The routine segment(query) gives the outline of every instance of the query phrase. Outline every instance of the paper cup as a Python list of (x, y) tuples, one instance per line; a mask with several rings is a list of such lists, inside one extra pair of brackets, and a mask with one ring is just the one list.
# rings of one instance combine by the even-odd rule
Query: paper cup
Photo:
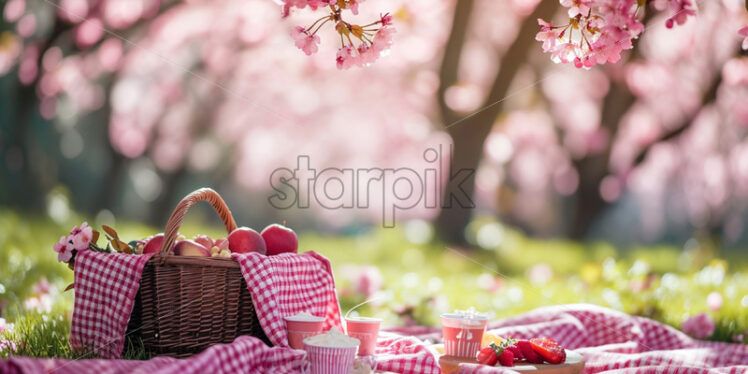
[(320, 317), (315, 317), (314, 319), (306, 318), (297, 318), (293, 316), (285, 316), (289, 346), (294, 349), (304, 349), (304, 345), (303, 341), (305, 338), (317, 335), (323, 332), (323, 325), (326, 318)]
[(360, 340), (360, 344), (358, 350), (358, 355), (361, 356), (373, 355), (375, 352), (378, 335), (381, 319), (362, 317), (350, 317), (346, 319), (347, 335)]
[(446, 355), (466, 358), (474, 358), (481, 347), (480, 346), (488, 321), (487, 317), (479, 317), (467, 318), (461, 315), (447, 313), (441, 315), (443, 333), (444, 349)]
[(328, 347), (315, 345), (304, 342), (305, 347), (310, 364), (310, 374), (348, 374), (352, 371), (358, 346), (344, 347)]

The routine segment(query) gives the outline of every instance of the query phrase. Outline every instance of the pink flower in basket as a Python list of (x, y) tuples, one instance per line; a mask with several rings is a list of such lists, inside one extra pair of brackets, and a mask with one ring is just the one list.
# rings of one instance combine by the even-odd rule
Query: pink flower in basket
[(713, 334), (715, 327), (715, 323), (709, 315), (705, 313), (701, 313), (691, 317), (684, 321), (682, 325), (682, 330), (687, 334), (696, 338), (700, 339), (704, 339), (709, 337)]
[(80, 251), (88, 249), (93, 237), (93, 229), (85, 222), (83, 222), (80, 227), (74, 227), (71, 231), (69, 237), (62, 236), (58, 242), (54, 246), (54, 250), (58, 255), (58, 261), (63, 262), (69, 262), (72, 258), (74, 250)]
[(89, 226), (88, 226), (87, 222), (83, 222), (80, 228), (74, 227), (71, 233), (71, 239), (74, 249), (79, 251), (83, 250), (88, 249), (90, 243), (93, 237), (93, 229)]
[(72, 257), (72, 251), (74, 248), (72, 243), (70, 237), (62, 236), (59, 241), (59, 242), (54, 245), (54, 251), (58, 253), (58, 261), (63, 262), (69, 262)]

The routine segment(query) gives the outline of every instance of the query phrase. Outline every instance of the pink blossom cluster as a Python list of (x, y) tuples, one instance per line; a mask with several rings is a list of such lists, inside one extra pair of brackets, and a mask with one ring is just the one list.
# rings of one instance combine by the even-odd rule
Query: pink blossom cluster
[(93, 237), (93, 229), (85, 222), (83, 222), (80, 227), (74, 227), (71, 231), (69, 236), (62, 236), (58, 242), (54, 246), (54, 250), (58, 255), (58, 261), (63, 262), (70, 262), (73, 257), (75, 251), (80, 251), (88, 249)]
[(340, 38), (341, 46), (336, 55), (336, 64), (338, 69), (347, 69), (353, 66), (367, 66), (375, 61), (389, 50), (395, 30), (392, 26), (393, 17), (389, 13), (381, 15), (379, 19), (366, 25), (351, 24), (343, 20), (342, 14), (343, 10), (348, 10), (354, 14), (358, 14), (358, 5), (361, 0), (284, 0), (283, 14), (288, 15), (290, 7), (303, 8), (308, 6), (313, 10), (329, 5), (330, 13), (316, 20), (313, 24), (306, 28), (297, 26), (290, 32), (296, 46), (309, 56), (317, 52), (319, 48), (320, 39), (317, 34), (322, 27), (329, 22), (333, 25)]
[[(338, 51), (336, 57), (336, 64), (339, 69), (347, 69), (353, 66), (367, 66), (375, 61), (382, 55), (386, 54), (392, 43), (392, 39), (395, 29), (388, 26), (383, 26), (375, 33), (373, 38), (370, 43), (363, 41), (357, 47), (351, 42), (342, 46)], [(385, 25), (384, 21), (382, 24)]]
[(689, 335), (699, 339), (704, 339), (709, 337), (713, 334), (715, 327), (715, 323), (709, 315), (705, 313), (700, 313), (700, 314), (690, 317), (682, 323), (682, 331)]
[[(573, 63), (575, 67), (588, 69), (597, 64), (614, 63), (620, 60), (622, 51), (633, 48), (633, 41), (644, 31), (644, 26), (639, 19), (643, 2), (635, 0), (560, 0), (561, 5), (568, 8), (569, 21), (565, 24), (556, 26), (541, 19), (538, 20), (541, 29), (536, 36), (536, 40), (543, 42), (543, 51), (551, 54), (551, 59), (557, 63)], [(695, 13), (691, 0), (655, 0), (651, 3), (655, 9), (662, 11), (669, 7), (673, 14), (667, 21), (667, 26), (671, 27), (675, 24), (681, 25)]]

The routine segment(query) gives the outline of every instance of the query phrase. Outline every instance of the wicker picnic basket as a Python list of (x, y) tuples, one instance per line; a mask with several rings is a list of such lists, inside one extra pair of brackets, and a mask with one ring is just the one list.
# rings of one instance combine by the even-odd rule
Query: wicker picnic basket
[(232, 342), (237, 336), (248, 335), (257, 337), (271, 346), (260, 325), (254, 309), (252, 299), (237, 262), (224, 258), (175, 256), (170, 250), (175, 242), (185, 214), (196, 202), (207, 201), (219, 215), (229, 234), (237, 227), (232, 214), (222, 198), (212, 189), (205, 188), (192, 192), (180, 201), (168, 220), (164, 234), (164, 241), (161, 252), (148, 261), (143, 271), (139, 290), (128, 327), (128, 339), (137, 346), (140, 342), (131, 338), (139, 338), (148, 354), (181, 357), (194, 355), (214, 344)]

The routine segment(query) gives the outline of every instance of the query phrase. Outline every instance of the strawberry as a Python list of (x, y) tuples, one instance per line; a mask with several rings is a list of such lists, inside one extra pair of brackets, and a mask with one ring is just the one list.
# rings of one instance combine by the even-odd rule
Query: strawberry
[(478, 363), (493, 366), (496, 364), (498, 358), (496, 352), (492, 346), (486, 346), (481, 349), (478, 353), (476, 359)]
[(530, 340), (533, 350), (546, 361), (552, 364), (559, 364), (564, 362), (566, 358), (566, 354), (564, 349), (554, 340), (545, 336), (545, 338), (535, 338)]
[(516, 343), (516, 345), (520, 350), (524, 359), (530, 363), (537, 364), (543, 364), (543, 358), (534, 351), (533, 347), (529, 341), (525, 340), (521, 340)]
[(498, 361), (501, 366), (506, 366), (510, 367), (514, 366), (514, 356), (511, 350), (507, 349), (503, 349), (499, 355), (498, 357)]
[(505, 348), (506, 350), (511, 351), (515, 360), (522, 360), (523, 356), (522, 352), (519, 348), (516, 344), (512, 345)]
[(516, 345), (516, 339), (506, 338), (499, 344), (492, 342), (487, 346), (480, 350), (476, 358), (479, 363), (494, 366), (497, 362), (502, 366), (514, 366), (514, 361), (522, 358), (522, 353)]

